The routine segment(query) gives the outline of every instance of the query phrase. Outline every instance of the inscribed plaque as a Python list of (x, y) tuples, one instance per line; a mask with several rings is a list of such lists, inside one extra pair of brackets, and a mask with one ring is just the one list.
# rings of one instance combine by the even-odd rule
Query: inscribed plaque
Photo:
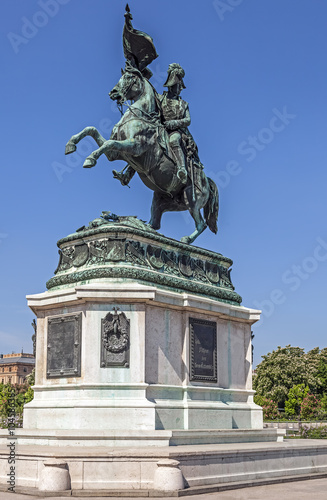
[(81, 331), (82, 313), (78, 314), (68, 315), (48, 319), (47, 355), (47, 378), (72, 377), (81, 377)]
[(216, 343), (216, 323), (200, 319), (190, 318), (190, 381), (206, 381), (217, 382), (217, 366)]

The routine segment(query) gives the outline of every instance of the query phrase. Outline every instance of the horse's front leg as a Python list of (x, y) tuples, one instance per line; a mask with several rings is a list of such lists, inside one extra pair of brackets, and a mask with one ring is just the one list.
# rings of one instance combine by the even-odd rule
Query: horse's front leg
[(163, 198), (161, 194), (154, 192), (153, 197), (151, 208), (151, 218), (148, 224), (150, 227), (156, 230), (160, 229), (161, 223), (161, 219), (163, 212), (165, 208), (163, 201)]
[(147, 147), (146, 143), (137, 140), (132, 138), (133, 139), (127, 139), (122, 141), (110, 140), (105, 141), (103, 145), (98, 149), (91, 153), (86, 159), (82, 167), (89, 168), (94, 167), (99, 157), (104, 153), (110, 161), (113, 161), (117, 159), (125, 159), (124, 156), (126, 154), (134, 156), (138, 156), (142, 154), (146, 151)]
[(72, 153), (77, 150), (76, 149), (76, 145), (80, 142), (80, 140), (86, 137), (87, 136), (91, 136), (100, 147), (106, 142), (106, 140), (99, 132), (95, 127), (90, 126), (85, 128), (78, 134), (72, 136), (66, 145), (65, 152), (66, 155)]

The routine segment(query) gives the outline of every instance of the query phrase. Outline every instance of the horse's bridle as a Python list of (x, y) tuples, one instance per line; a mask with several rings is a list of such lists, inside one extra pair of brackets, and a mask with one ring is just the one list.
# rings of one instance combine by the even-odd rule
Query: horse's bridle
[[(124, 87), (122, 90), (121, 97), (121, 101), (120, 105), (124, 104), (127, 100), (127, 97), (126, 97), (128, 93), (136, 81), (138, 76), (139, 75), (134, 75), (130, 72), (129, 74), (132, 74), (132, 77), (130, 82), (127, 88), (125, 89)], [(144, 92), (145, 86), (144, 87), (144, 83), (142, 80), (142, 86), (141, 97)]]

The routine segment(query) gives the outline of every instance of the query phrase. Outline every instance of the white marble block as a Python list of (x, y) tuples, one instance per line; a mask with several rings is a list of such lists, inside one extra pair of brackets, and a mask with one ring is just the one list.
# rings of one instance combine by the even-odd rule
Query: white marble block
[[(35, 429), (72, 430), (76, 429), (95, 430), (138, 430), (237, 429), (262, 429), (262, 409), (253, 403), (251, 351), (251, 325), (260, 318), (258, 311), (220, 301), (194, 293), (181, 293), (135, 282), (111, 279), (64, 287), (28, 297), (29, 306), (37, 316), (37, 338), (35, 399), (24, 407), (24, 429)], [(190, 326), (194, 319), (212, 323), (216, 331), (216, 380), (192, 380), (190, 334)], [(68, 374), (49, 375), (48, 357), (54, 342), (49, 333), (50, 326), (59, 319), (64, 322), (70, 318), (80, 318), (80, 336), (74, 344), (78, 359), (72, 362), (76, 369)], [(102, 323), (109, 312), (115, 314), (119, 315), (123, 313), (129, 323), (129, 360), (124, 366), (101, 365)]]

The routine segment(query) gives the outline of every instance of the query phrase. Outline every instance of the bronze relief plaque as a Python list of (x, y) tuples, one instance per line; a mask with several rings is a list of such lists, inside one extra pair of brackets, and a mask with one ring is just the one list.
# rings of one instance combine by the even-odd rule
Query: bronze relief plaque
[(217, 382), (217, 351), (216, 328), (216, 323), (204, 320), (193, 318), (189, 318), (190, 330), (190, 381), (202, 381)]
[(47, 378), (74, 377), (81, 377), (81, 333), (82, 313), (77, 314), (67, 315), (48, 319), (47, 354)]
[(130, 321), (123, 312), (118, 313), (119, 308), (113, 306), (113, 312), (109, 312), (102, 320), (101, 325), (101, 355), (100, 364), (101, 368), (114, 367), (120, 367), (129, 368), (130, 335)]

